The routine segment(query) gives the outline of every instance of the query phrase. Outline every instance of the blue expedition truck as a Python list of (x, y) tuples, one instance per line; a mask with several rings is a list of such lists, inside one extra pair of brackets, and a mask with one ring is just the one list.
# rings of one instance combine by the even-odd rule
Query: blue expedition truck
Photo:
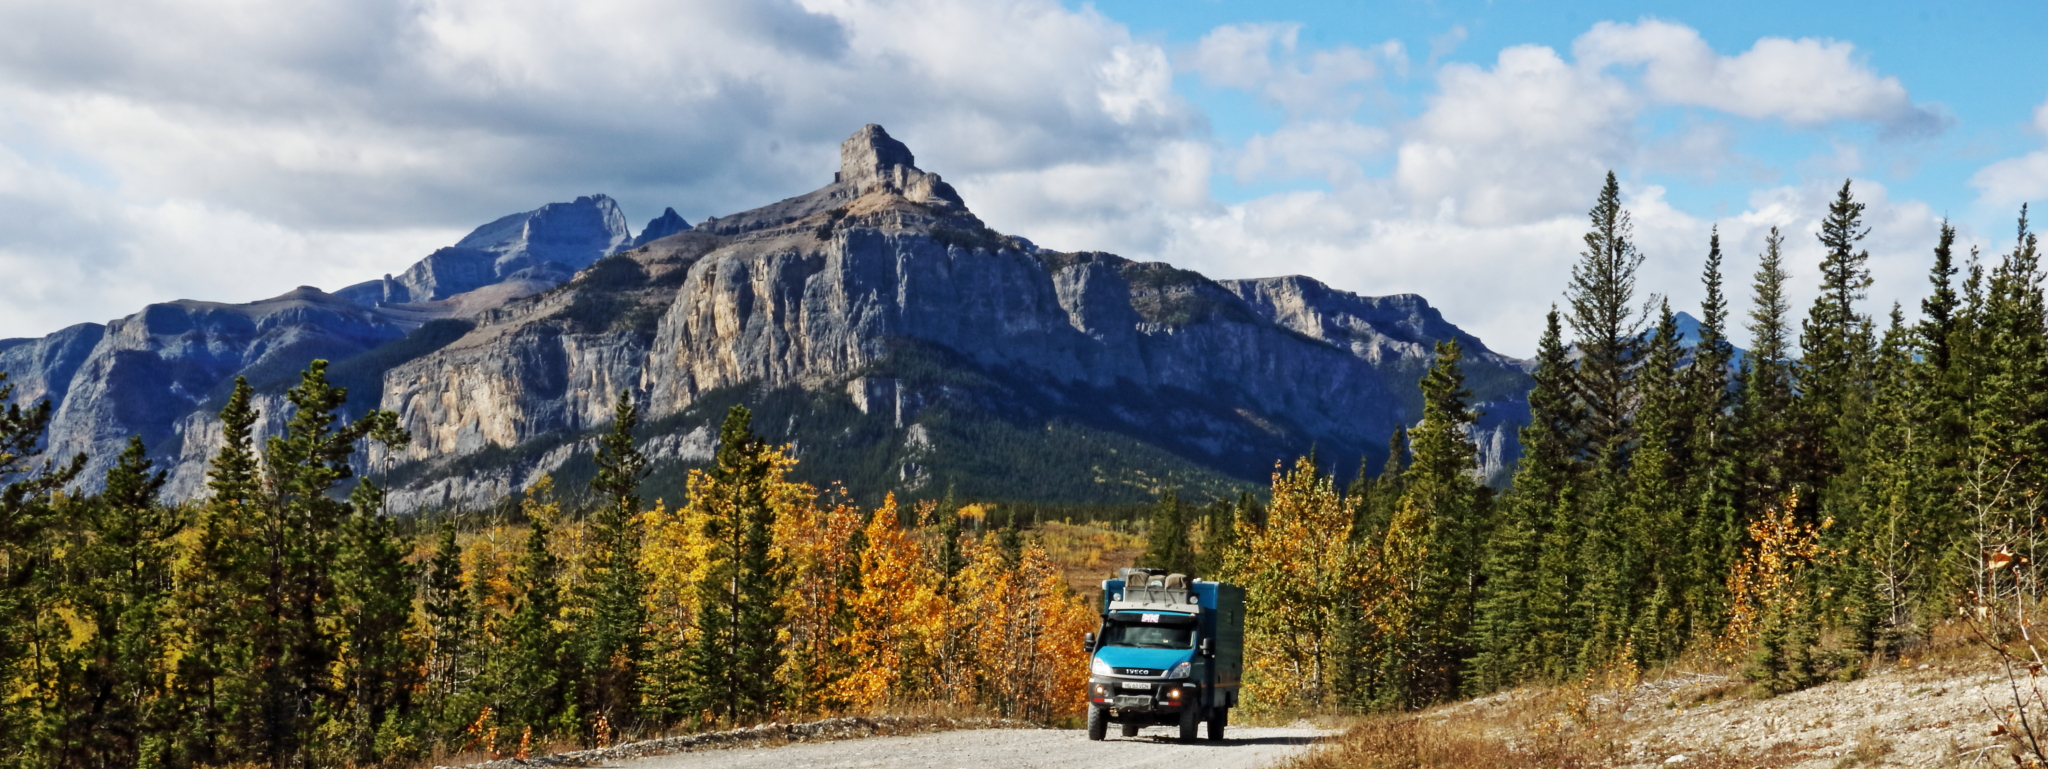
[(1118, 723), (1127, 738), (1149, 725), (1177, 725), (1182, 742), (1196, 739), (1198, 724), (1207, 721), (1209, 740), (1223, 740), (1228, 709), (1237, 705), (1241, 671), (1245, 592), (1241, 587), (1165, 573), (1156, 569), (1121, 569), (1117, 578), (1103, 581), (1102, 623), (1099, 632), (1085, 635), (1084, 645), (1090, 654), (1088, 739), (1104, 740), (1110, 722)]

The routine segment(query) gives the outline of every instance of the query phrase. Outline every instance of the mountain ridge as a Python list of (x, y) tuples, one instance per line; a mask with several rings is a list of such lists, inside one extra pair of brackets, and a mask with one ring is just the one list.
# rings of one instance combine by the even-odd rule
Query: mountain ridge
[[(708, 459), (719, 408), (744, 401), (782, 420), (762, 432), (793, 443), (822, 481), (844, 480), (856, 495), (927, 494), (953, 485), (969, 496), (1022, 498), (1035, 492), (1028, 473), (1061, 476), (1057, 499), (1139, 498), (1170, 485), (1252, 485), (1279, 459), (1318, 447), (1326, 456), (1383, 454), (1388, 434), (1421, 416), (1416, 385), (1439, 339), (1459, 339), (1482, 422), (1477, 431), (1488, 477), (1502, 479), (1514, 460), (1513, 429), (1526, 419), (1527, 362), (1492, 352), (1415, 294), (1368, 298), (1301, 276), (1219, 281), (1168, 265), (1095, 252), (1058, 252), (989, 229), (939, 175), (917, 168), (909, 148), (872, 124), (847, 139), (834, 180), (814, 191), (690, 226), (669, 209), (641, 234), (675, 228), (636, 244), (608, 197), (590, 195), (556, 207), (595, 222), (574, 255), (611, 248), (568, 275), (549, 273), (544, 208), (493, 221), (409, 270), (434, 280), (381, 279), (327, 294), (311, 287), (238, 310), (153, 305), (96, 333), (87, 325), (0, 347), (0, 368), (23, 370), (60, 400), (61, 446), (110, 458), (128, 433), (142, 433), (172, 472), (171, 496), (203, 493), (204, 461), (219, 438), (206, 402), (232, 375), (330, 357), (415, 435), (406, 451), (362, 455), (360, 468), (391, 483), (394, 510), (475, 506), (520, 489), (540, 472), (575, 473), (622, 389), (639, 401), (668, 488), (682, 467)], [(263, 434), (282, 423), (277, 384), (262, 396)], [(141, 377), (116, 375), (150, 357)]]

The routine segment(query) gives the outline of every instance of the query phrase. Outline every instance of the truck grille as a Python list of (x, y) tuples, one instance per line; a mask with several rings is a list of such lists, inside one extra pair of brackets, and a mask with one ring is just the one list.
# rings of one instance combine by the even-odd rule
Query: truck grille
[(1150, 707), (1153, 702), (1152, 696), (1132, 695), (1120, 695), (1115, 698), (1116, 707), (1121, 708), (1143, 708)]

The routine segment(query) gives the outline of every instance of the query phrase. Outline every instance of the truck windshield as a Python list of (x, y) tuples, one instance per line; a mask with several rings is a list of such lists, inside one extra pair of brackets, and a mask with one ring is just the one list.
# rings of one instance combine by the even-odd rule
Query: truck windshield
[(1194, 627), (1176, 627), (1163, 625), (1116, 622), (1110, 622), (1105, 624), (1101, 645), (1151, 648), (1188, 649), (1193, 648)]

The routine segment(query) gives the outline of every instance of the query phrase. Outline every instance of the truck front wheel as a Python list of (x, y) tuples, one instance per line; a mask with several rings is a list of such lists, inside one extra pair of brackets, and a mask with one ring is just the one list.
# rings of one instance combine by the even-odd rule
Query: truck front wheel
[(1088, 739), (1092, 741), (1101, 741), (1106, 738), (1108, 725), (1107, 709), (1100, 706), (1090, 705), (1087, 719), (1088, 731)]
[(1181, 742), (1187, 743), (1196, 741), (1198, 727), (1201, 721), (1201, 707), (1191, 703), (1183, 707), (1179, 725), (1179, 737)]

